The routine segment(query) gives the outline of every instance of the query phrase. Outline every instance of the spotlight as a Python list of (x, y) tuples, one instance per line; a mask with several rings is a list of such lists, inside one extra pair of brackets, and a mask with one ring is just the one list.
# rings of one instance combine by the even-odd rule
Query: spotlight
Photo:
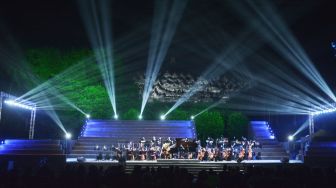
[(89, 119), (91, 117), (90, 114), (86, 114), (86, 118)]
[(270, 139), (275, 139), (275, 137), (276, 136), (272, 135), (271, 134)]
[(166, 117), (163, 115), (161, 115), (160, 118), (161, 120), (165, 120)]
[(288, 138), (289, 141), (293, 141), (294, 137), (295, 136), (289, 135)]
[(65, 136), (66, 139), (71, 139), (72, 136), (71, 133), (66, 133)]
[(114, 116), (114, 119), (118, 120), (116, 119), (118, 119), (118, 115), (116, 113)]
[(24, 109), (33, 110), (36, 108), (28, 105), (26, 105), (21, 103), (13, 100), (5, 100), (4, 103), (10, 105), (10, 106), (14, 106), (19, 107)]
[(142, 114), (141, 116), (140, 114), (138, 117), (139, 120), (142, 120), (143, 118)]
[(195, 117), (193, 115), (190, 117), (192, 121), (193, 120), (194, 120)]
[(312, 112), (311, 111), (310, 115), (315, 116), (323, 114), (336, 112), (336, 104), (331, 104), (332, 107), (330, 109), (329, 105), (327, 109), (326, 107), (324, 110)]

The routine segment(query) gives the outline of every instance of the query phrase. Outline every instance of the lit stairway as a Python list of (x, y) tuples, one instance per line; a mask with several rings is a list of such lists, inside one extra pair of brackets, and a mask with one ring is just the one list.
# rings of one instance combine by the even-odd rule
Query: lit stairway
[(59, 140), (31, 140), (13, 139), (9, 139), (3, 141), (0, 146), (0, 155), (4, 156), (5, 155), (12, 155), (10, 156), (17, 155), (63, 155), (63, 151)]
[[(101, 147), (105, 145), (107, 148), (111, 148), (111, 146), (118, 146), (118, 144), (125, 144), (131, 141), (138, 143), (143, 136), (147, 140), (151, 140), (153, 136), (157, 137), (161, 137), (165, 140), (167, 137), (176, 138), (196, 138), (196, 133), (195, 126), (193, 121), (126, 121), (104, 120), (91, 120), (86, 122), (81, 131), (81, 135), (76, 142), (72, 148), (71, 153), (66, 157), (71, 158), (81, 157), (90, 158), (95, 158), (99, 152), (95, 150), (95, 146), (97, 145)], [(102, 153), (107, 153), (111, 151), (107, 151)]]
[(276, 138), (274, 138), (269, 130), (269, 127), (268, 122), (264, 121), (252, 121), (250, 122), (251, 130), (251, 136), (262, 145), (262, 148), (255, 148), (254, 150), (256, 153), (261, 152), (261, 156), (263, 160), (280, 160), (285, 157), (288, 157), (288, 155), (285, 151), (285, 150), (281, 145)]

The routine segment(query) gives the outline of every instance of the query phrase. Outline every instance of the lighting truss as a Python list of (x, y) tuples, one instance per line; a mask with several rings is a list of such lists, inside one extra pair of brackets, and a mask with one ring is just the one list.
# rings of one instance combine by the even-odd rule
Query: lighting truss
[(4, 92), (1, 92), (0, 95), (0, 123), (1, 121), (1, 115), (3, 104), (4, 103), (10, 106), (12, 106), (28, 110), (32, 111), (31, 112), (30, 124), (29, 133), (29, 139), (33, 139), (34, 137), (34, 130), (36, 115), (36, 104), (26, 100), (20, 99), (19, 98)]
[(310, 115), (316, 116), (318, 115), (330, 113), (336, 112), (336, 103), (334, 103), (332, 104), (327, 107), (321, 108), (323, 109), (325, 110), (311, 112)]
[(29, 110), (33, 110), (37, 107), (34, 106), (31, 106), (26, 104), (22, 101), (10, 100), (5, 100), (4, 103), (9, 105), (12, 106), (13, 106)]

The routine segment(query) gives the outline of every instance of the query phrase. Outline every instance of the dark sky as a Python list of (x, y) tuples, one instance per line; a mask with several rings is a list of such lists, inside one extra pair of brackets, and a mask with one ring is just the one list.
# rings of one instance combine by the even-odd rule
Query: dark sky
[[(22, 48), (39, 47), (54, 47), (66, 49), (80, 47), (89, 47), (89, 41), (81, 18), (79, 12), (77, 1), (73, 0), (32, 0), (26, 1), (12, 0), (2, 2), (0, 8), (0, 24), (6, 28)], [(324, 0), (320, 1), (312, 0), (276, 0), (275, 3), (282, 15), (289, 24), (291, 29), (310, 57), (315, 62), (318, 69), (330, 84), (335, 85), (334, 77), (336, 70), (336, 64), (330, 44), (331, 40), (336, 40), (336, 18), (334, 13), (336, 8), (336, 4), (334, 0)], [(112, 2), (113, 31), (114, 38), (119, 38), (141, 27), (149, 27), (144, 31), (149, 31), (151, 24), (154, 4), (152, 0), (121, 0)], [(190, 0), (187, 6), (184, 14), (175, 36), (175, 39), (183, 35), (184, 26), (199, 20), (209, 20), (224, 29), (230, 29), (232, 33), (242, 30), (236, 22), (236, 18), (226, 13), (231, 11), (225, 4), (230, 1), (224, 1)], [(196, 35), (197, 36), (198, 28), (194, 28)], [(144, 35), (149, 36), (149, 32), (145, 32)]]
[[(88, 46), (88, 40), (81, 17), (80, 16), (78, 5), (76, 0), (65, 0), (45, 1), (41, 0), (23, 1), (16, 0), (12, 1), (8, 1), (0, 6), (0, 20), (12, 33), (17, 40), (26, 46), (42, 47), (46, 46), (55, 47), (84, 47)], [(133, 1), (127, 0), (125, 1), (115, 1), (112, 3), (113, 7), (113, 25), (115, 34), (130, 32), (126, 30), (133, 30), (129, 27), (144, 19), (148, 19), (152, 13), (152, 2), (140, 1)]]

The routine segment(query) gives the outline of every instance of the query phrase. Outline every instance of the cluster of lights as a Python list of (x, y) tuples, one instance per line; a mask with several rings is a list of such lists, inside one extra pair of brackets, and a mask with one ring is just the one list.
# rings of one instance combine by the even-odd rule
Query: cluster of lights
[[(166, 118), (166, 116), (165, 115), (161, 115), (160, 118), (161, 120), (165, 120)], [(90, 119), (91, 117), (91, 115), (89, 114), (87, 114), (85, 115), (86, 119)], [(142, 114), (141, 116), (140, 114), (138, 117), (139, 120), (142, 120), (143, 118)], [(118, 119), (118, 115), (116, 113), (114, 116), (114, 119), (118, 120), (116, 119)], [(190, 118), (192, 120), (196, 119), (194, 118), (196, 117), (192, 115)]]
[(273, 131), (267, 122), (266, 127), (267, 125), (267, 130), (269, 131), (270, 135), (270, 139), (275, 139), (275, 136)]
[(4, 103), (10, 105), (10, 106), (14, 106), (29, 110), (34, 110), (35, 108), (35, 106), (31, 106), (24, 104), (21, 103), (14, 100), (5, 100)]
[(336, 112), (336, 108), (330, 108), (332, 109), (328, 109), (320, 111), (313, 112), (310, 114), (316, 116), (317, 115), (329, 113)]

